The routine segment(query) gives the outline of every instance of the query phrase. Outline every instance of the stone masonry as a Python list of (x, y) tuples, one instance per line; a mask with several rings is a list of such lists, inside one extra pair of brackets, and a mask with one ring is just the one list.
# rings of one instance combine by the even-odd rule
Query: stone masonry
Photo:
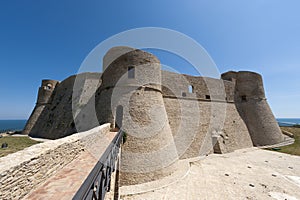
[(88, 130), (105, 123), (110, 123), (112, 128), (122, 129), (126, 134), (126, 141), (122, 147), (120, 185), (132, 185), (152, 181), (171, 174), (177, 170), (177, 162), (182, 159), (193, 158), (213, 153), (225, 153), (240, 149), (254, 146), (271, 145), (281, 143), (284, 139), (266, 99), (261, 75), (253, 72), (226, 72), (218, 79), (180, 74), (161, 70), (160, 61), (153, 55), (144, 51), (127, 47), (114, 47), (107, 52), (103, 59), (103, 73), (85, 73), (72, 76), (61, 82), (44, 80), (39, 91), (37, 104), (23, 132), (34, 137), (57, 139), (79, 132)]
[[(110, 126), (108, 123), (93, 129), (60, 139), (47, 141), (39, 144), (34, 145), (23, 150), (0, 158), (0, 163), (5, 163), (0, 166), (0, 199), (20, 199), (23, 197), (36, 187), (80, 155), (84, 151), (89, 151), (97, 154), (97, 151), (92, 146), (97, 146), (96, 142), (105, 142), (103, 135), (109, 133)], [(98, 158), (100, 154), (94, 156)]]

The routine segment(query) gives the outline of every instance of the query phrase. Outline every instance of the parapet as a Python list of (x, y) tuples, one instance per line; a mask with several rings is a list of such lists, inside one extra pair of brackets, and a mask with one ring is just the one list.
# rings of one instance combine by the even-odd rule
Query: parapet
[[(111, 50), (105, 55), (104, 62), (108, 62), (108, 58), (115, 60), (110, 60), (110, 64), (103, 73), (102, 80), (103, 84), (100, 88), (104, 88), (115, 87), (116, 85), (129, 86), (139, 86), (148, 85), (148, 87), (156, 87), (156, 89), (160, 89), (161, 79), (160, 61), (153, 54), (137, 49), (133, 49), (128, 47), (116, 47), (117, 50), (119, 50), (117, 56), (115, 53), (115, 48)], [(106, 63), (102, 64), (106, 66)], [(148, 84), (152, 82), (154, 84)], [(123, 48), (124, 51), (120, 50)], [(120, 54), (124, 52), (127, 53)], [(156, 86), (159, 85), (159, 87)]]
[[(103, 59), (105, 60), (115, 58), (115, 59), (110, 61), (111, 63), (106, 68), (101, 77), (102, 83), (95, 95), (97, 115), (100, 124), (108, 122), (112, 124), (112, 129), (115, 125), (115, 121), (113, 116), (116, 111), (115, 109), (118, 105), (119, 100), (122, 98), (123, 94), (126, 95), (141, 87), (161, 92), (161, 76), (160, 63), (158, 59), (153, 55), (147, 52), (141, 50), (129, 48), (130, 47), (115, 47), (104, 56), (108, 59)], [(128, 51), (129, 49), (132, 50), (117, 57), (115, 53), (114, 49), (120, 50), (119, 53)], [(126, 50), (121, 51), (122, 48)], [(112, 53), (114, 55), (109, 55)]]
[(236, 83), (237, 88), (236, 88), (238, 92), (241, 97), (246, 96), (246, 98), (254, 98), (265, 99), (265, 95), (262, 77), (260, 74), (253, 72), (244, 71), (240, 71), (237, 75), (237, 85)]
[(237, 77), (237, 73), (239, 73), (234, 71), (231, 71), (224, 73), (221, 75), (221, 79), (229, 81), (235, 81)]
[(112, 48), (104, 55), (103, 60), (103, 73), (109, 65), (115, 60), (121, 56), (131, 51), (135, 50), (135, 49), (130, 47), (124, 46), (117, 46)]
[(162, 71), (162, 90), (164, 98), (176, 98), (194, 100), (203, 101), (207, 101), (232, 102), (234, 101), (233, 97), (234, 93), (234, 83), (231, 82), (213, 78), (180, 74), (172, 72), (166, 71)]
[(265, 95), (262, 77), (261, 75), (255, 72), (245, 71), (233, 72), (235, 71), (232, 71), (222, 74), (221, 78), (224, 80), (231, 81), (235, 83), (235, 93), (236, 99), (234, 99), (238, 102), (244, 101), (247, 99), (265, 99)]

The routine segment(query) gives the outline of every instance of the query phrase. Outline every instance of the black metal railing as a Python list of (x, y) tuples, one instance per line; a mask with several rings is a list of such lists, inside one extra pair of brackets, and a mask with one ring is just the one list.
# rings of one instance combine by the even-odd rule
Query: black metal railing
[(111, 174), (116, 170), (115, 165), (119, 152), (120, 145), (122, 141), (123, 136), (123, 132), (120, 130), (108, 147), (95, 166), (84, 182), (79, 189), (73, 198), (73, 200), (103, 200), (105, 196), (106, 192), (110, 191)]

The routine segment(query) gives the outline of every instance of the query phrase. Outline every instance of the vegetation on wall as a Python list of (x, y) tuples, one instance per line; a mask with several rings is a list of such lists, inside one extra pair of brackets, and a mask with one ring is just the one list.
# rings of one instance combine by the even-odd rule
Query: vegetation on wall
[(127, 138), (127, 133), (125, 132), (123, 132), (123, 144), (126, 142)]

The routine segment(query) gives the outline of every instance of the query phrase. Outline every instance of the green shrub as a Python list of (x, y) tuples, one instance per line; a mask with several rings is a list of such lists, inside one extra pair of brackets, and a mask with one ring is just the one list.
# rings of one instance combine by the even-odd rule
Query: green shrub
[(297, 125), (293, 125), (293, 127), (298, 128), (300, 128), (300, 124), (295, 124)]
[(126, 142), (127, 138), (127, 133), (125, 132), (123, 132), (123, 144)]

